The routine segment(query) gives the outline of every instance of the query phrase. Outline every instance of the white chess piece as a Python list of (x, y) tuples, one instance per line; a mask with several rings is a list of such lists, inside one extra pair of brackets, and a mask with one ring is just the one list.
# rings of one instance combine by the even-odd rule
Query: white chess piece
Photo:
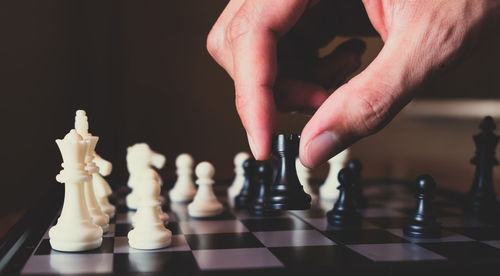
[[(126, 199), (127, 207), (131, 209), (136, 209), (138, 205), (138, 198), (135, 189), (136, 185), (140, 185), (140, 178), (142, 173), (153, 166), (158, 169), (160, 169), (165, 165), (166, 159), (164, 155), (158, 153), (153, 151), (146, 143), (138, 143), (127, 148), (127, 155), (126, 159), (127, 163), (127, 168), (130, 174), (128, 182), (128, 186), (132, 189), (131, 193), (127, 195)], [(162, 179), (157, 175), (160, 185), (162, 185)]]
[(158, 199), (160, 192), (160, 185), (155, 171), (150, 168), (143, 172), (141, 187), (138, 191), (138, 195), (140, 199), (137, 212), (135, 216), (135, 228), (128, 233), (129, 244), (132, 248), (141, 249), (156, 249), (170, 246), (172, 234), (170, 230), (166, 229), (158, 211), (161, 207), (161, 203)]
[(85, 197), (88, 209), (91, 217), (96, 224), (102, 227), (104, 234), (109, 230), (109, 216), (101, 210), (101, 208), (97, 202), (96, 196), (95, 194), (93, 180), (94, 174), (98, 174), (98, 168), (94, 162), (95, 148), (99, 138), (100, 137), (94, 136), (88, 132), (88, 123), (86, 114), (84, 110), (79, 110), (76, 112), (75, 123), (75, 128), (78, 134), (81, 135), (84, 140), (89, 140), (90, 144), (85, 158), (86, 167), (84, 168), (92, 175), (92, 179), (84, 184)]
[(246, 152), (240, 152), (234, 156), (234, 165), (235, 177), (233, 181), (231, 186), (228, 189), (228, 198), (230, 203), (232, 203), (233, 202), (235, 197), (239, 194), (244, 184), (245, 178), (244, 174), (243, 163), (251, 156)]
[(88, 210), (84, 194), (84, 183), (91, 181), (91, 176), (85, 169), (85, 160), (90, 144), (90, 140), (83, 140), (81, 136), (73, 129), (65, 136), (63, 140), (58, 139), (56, 142), (63, 158), (62, 169), (56, 178), (57, 181), (65, 184), (65, 193), (63, 207), (59, 218), (56, 225), (49, 230), (49, 235), (51, 247), (56, 250), (71, 252), (81, 251), (94, 249), (101, 246), (103, 232), (102, 228), (93, 222)]
[(302, 185), (305, 193), (310, 194), (308, 195), (314, 196), (309, 180), (310, 178), (310, 169), (304, 166), (301, 162), (299, 158), (296, 158), (296, 170), (299, 181)]
[(112, 169), (112, 165), (109, 161), (105, 160), (97, 154), (94, 154), (94, 160), (99, 170), (99, 172), (93, 175), (93, 183), (97, 201), (102, 211), (106, 213), (110, 218), (114, 217), (116, 209), (108, 200), (108, 196), (112, 194), (112, 190), (108, 182), (102, 177), (110, 174)]
[[(135, 189), (137, 197), (138, 207), (140, 204), (141, 199), (142, 201), (141, 193), (144, 194), (142, 191), (143, 187), (142, 183), (144, 183), (145, 179), (144, 175), (145, 173), (151, 175), (153, 179), (159, 183), (161, 179), (156, 170), (155, 170), (151, 168), (147, 168), (143, 171), (141, 171), (141, 173), (138, 177), (138, 182)], [(165, 223), (163, 224), (168, 224), (168, 221), (169, 217), (167, 213), (163, 212), (161, 206), (163, 203), (163, 198), (159, 193), (158, 198), (160, 204), (157, 209), (159, 218)], [(136, 225), (137, 219), (137, 213), (136, 213), (131, 217), (132, 225), (134, 226)], [(146, 181), (149, 181), (148, 178), (146, 178)], [(149, 187), (145, 187), (146, 189)], [(160, 186), (161, 188), (161, 183)]]
[(188, 205), (188, 212), (190, 216), (195, 217), (211, 217), (216, 216), (222, 212), (223, 208), (222, 204), (218, 201), (213, 191), (213, 187), (212, 186), (214, 183), (213, 177), (215, 173), (215, 170), (212, 164), (208, 162), (201, 162), (196, 166), (195, 173), (197, 177), (196, 182), (199, 186), (198, 190), (194, 198), (193, 202)]
[(184, 153), (179, 155), (176, 159), (176, 172), (178, 177), (175, 183), (173, 188), (169, 192), (169, 197), (172, 202), (187, 202), (192, 201), (196, 193), (196, 188), (193, 181), (192, 177), (194, 162), (192, 156), (186, 153)]
[(339, 192), (338, 188), (340, 184), (338, 181), (338, 174), (340, 170), (344, 167), (347, 161), (349, 153), (349, 149), (346, 149), (333, 157), (328, 161), (330, 167), (328, 175), (323, 185), (320, 187), (319, 192), (321, 199), (332, 201), (338, 199)]

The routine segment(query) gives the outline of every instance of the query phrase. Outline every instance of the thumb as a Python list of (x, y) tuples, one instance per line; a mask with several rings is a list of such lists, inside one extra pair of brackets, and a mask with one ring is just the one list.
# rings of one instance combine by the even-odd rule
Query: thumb
[(405, 50), (398, 46), (387, 43), (377, 57), (364, 71), (336, 90), (322, 105), (316, 112), (302, 131), (300, 146), (300, 158), (303, 164), (308, 167), (316, 167), (361, 138), (375, 133), (386, 125), (411, 99), (414, 85), (422, 79), (418, 74), (413, 74), (410, 66), (411, 60), (403, 60), (402, 55), (397, 53)]

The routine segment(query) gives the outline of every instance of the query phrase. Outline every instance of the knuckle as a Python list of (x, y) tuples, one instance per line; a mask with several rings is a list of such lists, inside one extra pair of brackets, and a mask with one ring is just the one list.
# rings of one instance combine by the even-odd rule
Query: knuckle
[(222, 46), (220, 42), (221, 41), (220, 36), (220, 32), (218, 32), (216, 27), (214, 27), (209, 33), (207, 37), (206, 46), (207, 49), (210, 55), (215, 58), (220, 50)]
[(389, 112), (388, 114), (389, 107), (385, 100), (383, 100), (383, 95), (374, 91), (370, 91), (370, 93), (359, 93), (356, 102), (358, 106), (355, 107), (357, 111), (356, 118), (355, 118), (358, 122), (359, 130), (362, 135), (366, 136), (377, 133), (379, 131), (388, 123), (389, 119)]
[(226, 31), (226, 35), (227, 43), (230, 45), (237, 41), (239, 39), (244, 36), (249, 32), (250, 28), (250, 20), (248, 16), (243, 12), (244, 13), (240, 13), (236, 16), (235, 16), (228, 26)]

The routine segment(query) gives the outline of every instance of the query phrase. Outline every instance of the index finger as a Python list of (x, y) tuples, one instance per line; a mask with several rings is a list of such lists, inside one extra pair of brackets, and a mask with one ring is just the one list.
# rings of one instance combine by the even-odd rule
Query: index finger
[(271, 136), (274, 130), (276, 113), (273, 94), (273, 88), (277, 73), (276, 45), (278, 37), (289, 31), (307, 7), (309, 1), (296, 0), (290, 1), (268, 0), (254, 0), (245, 2), (235, 16), (229, 28), (229, 36), (233, 58), (234, 79), (236, 94), (236, 105), (238, 113), (247, 132), (250, 147), (255, 158), (259, 160), (265, 159), (269, 156), (271, 140)]

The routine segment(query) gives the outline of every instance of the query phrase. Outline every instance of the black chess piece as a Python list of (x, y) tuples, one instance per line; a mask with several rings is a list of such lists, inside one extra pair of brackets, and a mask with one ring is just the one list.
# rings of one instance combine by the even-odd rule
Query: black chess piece
[(356, 207), (359, 208), (363, 209), (368, 207), (368, 202), (366, 198), (363, 193), (362, 186), (362, 179), (361, 177), (362, 165), (360, 161), (356, 159), (352, 159), (354, 160), (349, 161), (347, 165), (348, 168), (351, 169), (354, 175), (355, 179), (353, 189), (353, 200)]
[(271, 186), (270, 192), (267, 200), (273, 210), (298, 210), (309, 209), (311, 206), (311, 198), (308, 194), (304, 192), (302, 185), (300, 183), (296, 172), (295, 161), (298, 154), (300, 136), (293, 134), (288, 137), (283, 134), (278, 134), (273, 137), (272, 146), (272, 160), (276, 175), (275, 175), (273, 184)]
[(330, 225), (335, 226), (343, 227), (350, 226), (359, 226), (361, 223), (361, 216), (358, 212), (356, 208), (352, 199), (352, 195), (353, 185), (355, 181), (355, 177), (351, 169), (345, 168), (341, 169), (338, 175), (338, 179), (340, 183), (339, 190), (339, 197), (334, 205), (333, 209), (327, 212), (327, 220)]
[(480, 125), (481, 132), (474, 136), (474, 140), (476, 148), (476, 153), (470, 162), (476, 166), (473, 184), (466, 200), (465, 211), (468, 213), (472, 213), (480, 217), (486, 218), (495, 216), (499, 214), (499, 206), (494, 188), (492, 172), (494, 166), (498, 165), (498, 161), (495, 157), (495, 149), (500, 138), (492, 132), (496, 127), (492, 117), (488, 116), (483, 119)]
[(441, 236), (441, 226), (437, 221), (433, 210), (432, 201), (436, 187), (436, 184), (432, 176), (425, 174), (418, 177), (417, 182), (417, 194), (414, 196), (417, 200), (417, 205), (414, 213), (407, 220), (403, 228), (403, 232), (408, 236), (418, 238), (437, 238)]
[(242, 188), (239, 194), (235, 197), (234, 202), (234, 209), (244, 209), (248, 208), (252, 198), (251, 198), (254, 193), (255, 186), (255, 182), (256, 160), (252, 157), (244, 161), (242, 165), (244, 172), (244, 183)]
[(269, 204), (267, 200), (270, 189), (273, 182), (273, 168), (269, 161), (257, 161), (256, 166), (256, 185), (255, 194), (252, 198), (249, 208), (250, 213), (257, 216), (272, 216), (281, 214), (281, 211), (277, 211), (272, 209)]

